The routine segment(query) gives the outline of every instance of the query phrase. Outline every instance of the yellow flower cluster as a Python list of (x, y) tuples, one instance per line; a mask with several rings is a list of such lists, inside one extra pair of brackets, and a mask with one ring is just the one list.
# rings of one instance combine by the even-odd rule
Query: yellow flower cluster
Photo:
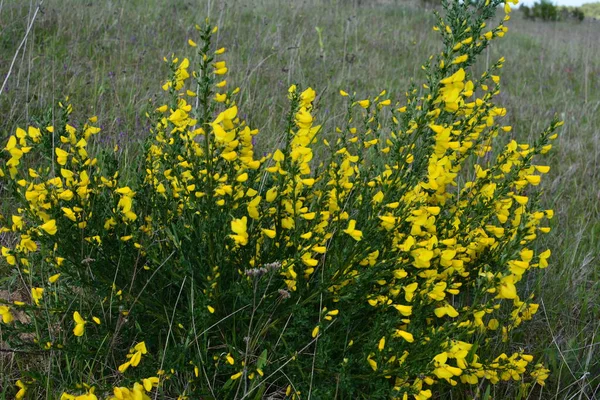
[[(135, 382), (131, 388), (123, 387), (114, 387), (112, 396), (107, 397), (106, 400), (149, 400), (152, 398), (148, 394), (155, 388), (158, 386), (159, 381), (158, 377), (143, 378), (141, 382)], [(95, 394), (95, 387), (89, 388), (85, 394), (79, 395), (74, 395), (64, 392), (63, 392), (59, 400), (98, 400), (98, 398)]]
[[(34, 344), (57, 349), (76, 344), (92, 346), (86, 354), (117, 351), (119, 343), (135, 343), (139, 334), (152, 345), (160, 341), (176, 349), (167, 362), (194, 367), (194, 372), (171, 369), (171, 375), (183, 374), (201, 394), (204, 381), (219, 381), (225, 391), (236, 385), (248, 395), (283, 372), (303, 377), (304, 349), (315, 346), (316, 373), (332, 367), (347, 380), (368, 376), (363, 388), (386, 387), (390, 398), (430, 399), (441, 385), (475, 385), (525, 379), (542, 385), (550, 372), (518, 348), (499, 354), (490, 347), (493, 337), (508, 342), (512, 332), (538, 312), (532, 296), (521, 294), (519, 283), (531, 269), (547, 268), (551, 250), (538, 251), (534, 243), (539, 234), (550, 232), (551, 210), (538, 209), (533, 192), (550, 167), (534, 164), (534, 157), (549, 151), (561, 122), (554, 121), (533, 145), (506, 139), (504, 148), (495, 140), (513, 129), (499, 123), (507, 111), (493, 103), (499, 92), (499, 77), (493, 74), (503, 66), (503, 58), (478, 78), (469, 73), (468, 64), (491, 39), (504, 35), (506, 18), (490, 34), (464, 23), (436, 25), (452, 51), (442, 54), (426, 68), (430, 83), (407, 93), (406, 101), (394, 103), (385, 90), (373, 98), (356, 99), (356, 95), (340, 90), (348, 108), (343, 124), (329, 131), (316, 121), (316, 91), (292, 85), (288, 91), (290, 109), (282, 138), (265, 157), (256, 157), (253, 140), (258, 133), (241, 118), (234, 96), (239, 89), (226, 91), (224, 49), (210, 49), (211, 26), (202, 31), (203, 44), (187, 42), (198, 51), (199, 69), (190, 72), (190, 60), (167, 59), (173, 75), (162, 87), (171, 98), (148, 115), (154, 126), (145, 147), (141, 179), (122, 183), (122, 171), (105, 172), (87, 152), (89, 139), (99, 131), (92, 117), (80, 130), (68, 124), (16, 131), (4, 148), (7, 174), (0, 168), (0, 177), (9, 184), (20, 203), (9, 218), (1, 218), (0, 232), (13, 235), (15, 246), (2, 247), (2, 256), (25, 280), (31, 301), (3, 302), (0, 308), (3, 323), (12, 327), (16, 307), (36, 319), (45, 315), (73, 317), (53, 319), (44, 333), (36, 332)], [(109, 399), (146, 399), (153, 389), (167, 390), (168, 376), (144, 378), (138, 366), (148, 351), (144, 340), (134, 345), (117, 371), (137, 377), (126, 387), (109, 384), (100, 391), (114, 393)], [(58, 138), (49, 151), (49, 166), (30, 161), (24, 154), (42, 151), (48, 137)], [(84, 386), (85, 395), (62, 394), (62, 399), (96, 399), (96, 387)], [(281, 341), (285, 342), (286, 352), (266, 357)], [(300, 388), (287, 388), (286, 397), (300, 398)], [(163, 370), (150, 356), (143, 361), (153, 370)], [(100, 374), (99, 366), (85, 364), (88, 375)], [(329, 346), (326, 360), (316, 356), (320, 346)], [(23, 398), (26, 386), (19, 380), (17, 398)], [(331, 376), (322, 373), (320, 381), (326, 384)], [(232, 325), (221, 330), (231, 317)]]
[(119, 372), (123, 373), (131, 366), (136, 368), (139, 364), (143, 355), (147, 354), (147, 350), (145, 342), (140, 342), (133, 347), (127, 355), (128, 361), (122, 364), (118, 368)]

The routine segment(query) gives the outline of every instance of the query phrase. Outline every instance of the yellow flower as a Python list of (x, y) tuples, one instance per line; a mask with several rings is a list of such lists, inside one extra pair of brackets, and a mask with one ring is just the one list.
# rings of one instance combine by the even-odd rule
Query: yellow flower
[(31, 294), (32, 298), (35, 303), (35, 304), (39, 306), (39, 303), (43, 296), (44, 289), (42, 288), (35, 287), (31, 289)]
[(355, 229), (356, 221), (354, 220), (350, 220), (347, 229), (344, 230), (345, 233), (351, 236), (354, 240), (359, 241), (362, 239), (362, 231)]
[(131, 366), (136, 367), (138, 366), (141, 360), (142, 353), (138, 351), (134, 353), (133, 354), (129, 362)]
[(56, 147), (58, 148), (55, 148), (55, 152), (57, 157), (57, 163), (62, 166), (64, 166), (65, 165), (67, 161), (68, 153), (60, 148)]
[(381, 338), (378, 344), (378, 350), (381, 351), (385, 348), (386, 339), (385, 336)]
[(17, 144), (17, 140), (16, 137), (11, 135), (8, 140), (7, 144), (4, 149), (8, 151), (9, 151), (15, 148)]
[(134, 346), (134, 350), (141, 353), (142, 354), (147, 354), (147, 349), (145, 343), (146, 342), (140, 342)]
[(410, 252), (414, 259), (413, 265), (417, 268), (428, 268), (430, 265), (430, 261), (434, 254), (432, 250), (422, 248), (418, 248)]
[(418, 286), (418, 282), (415, 282), (403, 287), (403, 289), (405, 292), (405, 299), (407, 302), (411, 302), (414, 296), (414, 294)]
[(373, 355), (374, 354), (370, 354), (367, 358), (367, 360), (370, 366), (373, 370), (373, 371), (377, 371), (378, 367), (378, 365), (376, 361), (371, 358)]
[(65, 190), (58, 194), (58, 197), (59, 199), (68, 201), (72, 199), (74, 195), (72, 191), (70, 190)]
[(551, 251), (552, 250), (548, 249), (547, 250), (539, 254), (539, 267), (542, 268), (546, 268), (548, 265), (548, 259), (551, 255)]
[(537, 175), (529, 175), (525, 176), (525, 178), (529, 183), (535, 186), (539, 185), (540, 181), (541, 181), (541, 177)]
[(370, 103), (370, 100), (366, 99), (364, 100), (358, 101), (359, 106), (360, 106), (365, 109), (369, 107)]
[(272, 239), (275, 238), (276, 234), (276, 232), (275, 230), (267, 229), (261, 229), (262, 233), (266, 235), (268, 237)]
[(79, 337), (84, 335), (85, 328), (85, 324), (88, 322), (83, 319), (78, 311), (73, 312), (73, 317), (75, 324), (76, 324), (74, 329), (73, 330), (74, 335)]
[(124, 363), (120, 365), (119, 364), (118, 370), (119, 372), (124, 373), (131, 365), (132, 364), (128, 361)]
[(410, 316), (412, 313), (412, 306), (400, 305), (393, 305), (393, 306), (401, 315), (406, 316)]
[(316, 326), (312, 331), (311, 335), (314, 339), (318, 334), (320, 329), (319, 326)]
[(435, 368), (433, 372), (437, 377), (441, 379), (445, 379), (449, 380), (455, 376), (458, 376), (462, 374), (462, 369), (449, 365), (445, 362), (448, 360), (448, 353), (440, 353), (434, 357), (434, 366)]
[(118, 367), (119, 372), (123, 373), (130, 367), (137, 367), (141, 360), (143, 354), (147, 354), (147, 350), (145, 342), (140, 342), (133, 347), (135, 348), (130, 349), (130, 354), (128, 355), (129, 361), (122, 364)]
[(13, 231), (23, 229), (23, 219), (21, 216), (13, 215), (11, 217), (12, 223), (12, 227)]
[(525, 196), (514, 195), (513, 197), (517, 203), (522, 204), (520, 205), (525, 205), (527, 204), (529, 199), (527, 198), (529, 197)]
[(537, 171), (541, 173), (548, 173), (550, 169), (550, 167), (548, 166), (536, 165), (534, 166)]
[(95, 388), (92, 387), (86, 394), (76, 396), (66, 393), (66, 392), (62, 394), (60, 400), (98, 400), (98, 397), (94, 394)]
[(143, 386), (146, 391), (151, 391), (153, 387), (157, 387), (159, 383), (159, 378), (157, 377), (150, 377), (142, 380)]
[(236, 177), (236, 181), (242, 183), (247, 181), (248, 179), (248, 174), (244, 172), (245, 173), (243, 173)]
[(394, 334), (395, 337), (400, 337), (402, 338), (409, 343), (413, 343), (414, 342), (414, 338), (412, 334), (408, 332), (401, 329), (397, 329)]
[(244, 216), (240, 219), (236, 219), (232, 220), (231, 225), (232, 230), (235, 234), (229, 236), (234, 240), (236, 244), (244, 246), (248, 243), (247, 222), (247, 217)]
[(502, 299), (515, 299), (517, 296), (516, 288), (514, 284), (515, 277), (513, 275), (509, 275), (502, 278), (498, 289), (499, 291), (497, 297)]
[(40, 226), (40, 228), (50, 235), (52, 235), (56, 234), (57, 230), (56, 224), (56, 220), (52, 219)]
[(7, 264), (12, 265), (16, 265), (16, 257), (12, 254), (11, 253), (10, 249), (7, 248), (3, 246), (1, 249), (1, 253), (3, 257), (4, 256), (7, 263)]
[(448, 304), (444, 306), (436, 308), (434, 311), (435, 315), (439, 318), (441, 318), (445, 316), (446, 315), (453, 318), (458, 316), (459, 315), (455, 308), (452, 305)]
[(452, 62), (452, 64), (459, 64), (467, 61), (468, 59), (468, 55), (466, 54), (455, 58)]
[(277, 188), (275, 187), (273, 187), (266, 192), (266, 197), (265, 197), (267, 202), (273, 202), (276, 198), (278, 194)]
[(7, 324), (13, 321), (14, 318), (13, 317), (8, 306), (0, 306), (0, 315), (2, 318), (3, 323)]
[(51, 283), (51, 284), (56, 282), (59, 278), (61, 274), (60, 273), (52, 275), (48, 279), (49, 283)]
[(66, 217), (67, 218), (75, 222), (77, 219), (75, 212), (70, 208), (63, 207), (61, 210), (62, 210)]
[(23, 235), (22, 234), (21, 239), (19, 246), (26, 252), (35, 252), (38, 248), (36, 243), (33, 241), (29, 235)]
[(536, 363), (534, 371), (530, 374), (536, 381), (536, 383), (542, 386), (545, 386), (545, 381), (548, 377), (550, 372), (551, 371), (545, 368), (544, 368), (543, 364), (537, 364)]
[(25, 385), (21, 380), (17, 380), (16, 385), (19, 389), (15, 396), (15, 399), (19, 400), (24, 398), (27, 391), (27, 389)]

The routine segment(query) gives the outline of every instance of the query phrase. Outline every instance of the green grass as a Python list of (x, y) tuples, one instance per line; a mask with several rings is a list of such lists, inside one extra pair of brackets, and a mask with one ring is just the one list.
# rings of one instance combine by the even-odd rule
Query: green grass
[[(167, 2), (155, 0), (106, 1), (54, 0), (46, 2), (8, 80), (8, 87), (0, 97), (0, 138), (3, 142), (13, 130), (45, 112), (64, 96), (69, 94), (79, 116), (99, 115), (104, 145), (121, 144), (128, 163), (136, 160), (139, 141), (147, 134), (144, 114), (161, 90), (159, 85), (168, 72), (161, 57), (187, 52), (187, 38), (195, 38), (194, 24), (202, 22), (208, 15), (219, 24), (218, 43), (228, 48), (229, 82), (242, 88), (239, 101), (249, 123), (260, 129), (259, 148), (268, 152), (281, 131), (283, 121), (277, 117), (286, 107), (285, 89), (293, 82), (314, 87), (319, 94), (320, 118), (333, 125), (341, 107), (338, 89), (355, 90), (361, 97), (386, 89), (400, 99), (412, 80), (420, 82), (420, 65), (439, 48), (432, 29), (434, 16), (412, 1), (305, 0), (284, 7), (274, 0), (239, 1), (225, 6), (216, 1), (185, 1)], [(507, 122), (515, 127), (511, 135), (521, 140), (532, 140), (556, 113), (566, 122), (554, 152), (546, 160), (552, 168), (544, 184), (543, 202), (556, 211), (553, 233), (543, 239), (553, 252), (550, 267), (529, 284), (542, 304), (536, 319), (525, 325), (517, 343), (540, 357), (554, 371), (541, 398), (594, 398), (600, 385), (600, 42), (600, 24), (593, 21), (548, 23), (526, 21), (515, 11), (508, 35), (481, 58), (483, 65), (505, 55), (507, 62), (503, 71), (503, 105), (508, 109)], [(0, 76), (2, 82), (32, 14), (35, 2), (0, 2)], [(323, 48), (319, 44), (316, 27), (321, 28)]]

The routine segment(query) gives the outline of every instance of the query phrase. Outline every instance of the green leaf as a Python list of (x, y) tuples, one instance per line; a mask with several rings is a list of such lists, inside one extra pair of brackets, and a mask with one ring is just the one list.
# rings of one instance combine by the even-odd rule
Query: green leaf
[(267, 349), (263, 350), (259, 357), (257, 361), (257, 368), (259, 369), (263, 369), (263, 368), (267, 363)]

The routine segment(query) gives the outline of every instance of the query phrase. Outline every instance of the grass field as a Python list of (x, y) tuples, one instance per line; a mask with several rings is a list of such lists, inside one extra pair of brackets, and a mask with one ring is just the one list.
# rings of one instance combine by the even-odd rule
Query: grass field
[[(195, 38), (194, 25), (209, 17), (219, 25), (218, 44), (228, 48), (229, 81), (241, 88), (239, 102), (249, 123), (261, 130), (257, 143), (262, 152), (270, 149), (282, 129), (287, 87), (294, 82), (317, 89), (321, 119), (330, 127), (339, 116), (342, 103), (337, 90), (356, 91), (360, 96), (375, 95), (384, 88), (400, 99), (411, 82), (422, 79), (420, 65), (439, 48), (431, 28), (436, 18), (418, 2), (406, 0), (386, 1), (303, 0), (284, 4), (274, 0), (205, 1), (112, 0), (108, 1), (51, 0), (44, 3), (16, 60), (0, 99), (0, 142), (16, 129), (42, 114), (68, 94), (78, 116), (96, 115), (103, 130), (100, 145), (121, 145), (123, 160), (131, 164), (130, 173), (135, 174), (140, 142), (148, 132), (144, 114), (150, 108), (168, 71), (161, 58), (184, 52), (188, 38)], [(548, 163), (552, 168), (544, 184), (542, 202), (556, 211), (552, 232), (541, 244), (553, 250), (550, 267), (528, 282), (542, 306), (533, 321), (524, 325), (518, 338), (521, 346), (544, 360), (553, 373), (539, 398), (588, 399), (599, 397), (600, 379), (600, 45), (600, 23), (595, 21), (546, 23), (526, 21), (515, 10), (508, 34), (485, 54), (478, 69), (504, 56), (502, 104), (507, 108), (506, 124), (515, 127), (511, 134), (520, 139), (534, 138), (555, 113), (566, 122)], [(17, 49), (36, 9), (37, 1), (0, 1), (0, 82), (4, 80)], [(1, 202), (8, 201), (0, 191)]]

